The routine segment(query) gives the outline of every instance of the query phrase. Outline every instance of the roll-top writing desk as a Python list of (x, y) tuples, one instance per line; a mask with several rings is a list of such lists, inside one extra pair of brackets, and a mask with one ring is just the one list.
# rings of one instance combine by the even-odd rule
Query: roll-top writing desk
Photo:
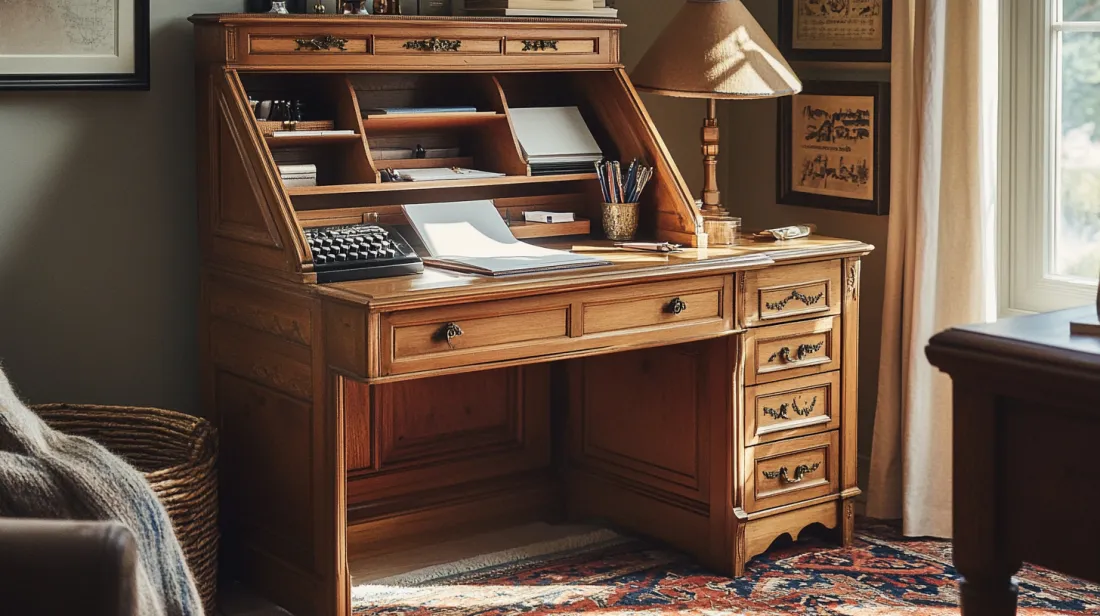
[[(735, 577), (776, 538), (819, 522), (850, 542), (857, 489), (856, 392), (860, 259), (873, 248), (859, 242), (816, 237), (782, 243), (753, 243), (665, 255), (621, 252), (599, 237), (600, 192), (595, 174), (532, 176), (514, 135), (509, 110), (530, 106), (577, 105), (609, 159), (642, 158), (657, 168), (643, 201), (640, 237), (696, 245), (697, 212), (690, 193), (619, 61), (620, 22), (321, 16), (196, 15), (200, 232), (203, 250), (201, 345), (204, 403), (220, 434), (225, 570), (297, 615), (348, 615), (357, 556), (426, 537), (535, 520), (598, 519), (666, 541)], [(564, 248), (583, 247), (614, 262), (601, 268), (494, 279), (428, 268), (423, 275), (318, 285), (303, 228), (370, 220), (402, 225), (401, 204), (488, 199), (511, 221), (531, 209), (575, 212), (579, 223), (565, 226), (512, 224), (515, 236)], [(421, 161), (374, 161), (371, 150), (404, 135), (442, 135), (460, 148), (445, 164), (499, 172), (505, 177), (444, 182), (385, 183), (379, 169)], [(296, 97), (348, 135), (268, 137), (248, 101)], [(301, 149), (318, 164), (318, 186), (287, 188), (275, 163), (288, 148)], [(473, 105), (476, 116), (361, 117), (368, 106)], [(460, 326), (461, 336), (439, 335), (451, 324)]]

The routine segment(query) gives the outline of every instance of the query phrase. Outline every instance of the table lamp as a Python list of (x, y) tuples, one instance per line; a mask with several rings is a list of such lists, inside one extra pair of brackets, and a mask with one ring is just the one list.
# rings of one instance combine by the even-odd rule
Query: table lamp
[(717, 180), (719, 133), (717, 114), (717, 99), (749, 99), (774, 98), (796, 94), (802, 90), (801, 82), (770, 39), (740, 0), (688, 0), (630, 75), (637, 89), (665, 96), (708, 99), (707, 114), (702, 131), (704, 178), (702, 215), (705, 229), (711, 245), (728, 245), (734, 243), (738, 222), (722, 205)]

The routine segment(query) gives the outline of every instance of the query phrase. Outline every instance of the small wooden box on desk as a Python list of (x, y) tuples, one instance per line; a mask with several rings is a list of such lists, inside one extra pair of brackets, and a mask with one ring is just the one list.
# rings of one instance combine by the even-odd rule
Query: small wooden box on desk
[[(598, 219), (601, 196), (595, 174), (533, 176), (517, 143), (509, 110), (529, 106), (577, 106), (609, 159), (644, 159), (657, 170), (642, 204), (641, 238), (695, 245), (695, 202), (619, 61), (619, 22), (483, 19), (197, 16), (199, 188), (203, 256), (201, 357), (205, 404), (221, 431), (225, 569), (293, 613), (348, 615), (357, 557), (435, 536), (528, 521), (599, 518), (668, 541), (722, 572), (737, 575), (777, 537), (822, 522), (850, 542), (856, 479), (856, 394), (859, 262), (873, 247), (854, 241), (820, 238), (661, 255), (623, 252), (576, 226), (562, 226), (560, 238), (541, 227), (514, 226), (514, 233), (559, 248), (582, 246), (611, 260), (610, 267), (492, 279), (428, 268), (421, 276), (318, 285), (303, 229), (373, 219), (404, 225), (401, 204), (492, 199), (504, 217), (519, 221), (526, 209), (572, 212), (582, 220)], [(402, 163), (373, 159), (372, 150), (406, 140), (439, 139), (458, 147), (459, 156), (444, 163), (503, 173), (505, 177), (451, 182), (385, 183), (379, 171)], [(249, 99), (303, 99), (306, 108), (347, 135), (265, 137), (249, 109)], [(286, 188), (276, 168), (287, 150), (318, 165), (318, 187)], [(464, 106), (477, 113), (363, 119), (363, 109), (390, 106)]]

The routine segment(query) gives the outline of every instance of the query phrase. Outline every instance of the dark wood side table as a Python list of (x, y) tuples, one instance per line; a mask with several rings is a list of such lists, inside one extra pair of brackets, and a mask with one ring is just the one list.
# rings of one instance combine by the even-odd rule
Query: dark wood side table
[(926, 351), (930, 362), (951, 376), (954, 384), (954, 560), (961, 577), (961, 604), (963, 616), (1015, 615), (1018, 588), (1013, 577), (1024, 561), (1090, 580), (1100, 581), (1100, 438), (1100, 337), (1071, 336), (1069, 324), (1095, 309), (1087, 308), (1009, 319), (993, 324), (952, 329), (933, 337)]

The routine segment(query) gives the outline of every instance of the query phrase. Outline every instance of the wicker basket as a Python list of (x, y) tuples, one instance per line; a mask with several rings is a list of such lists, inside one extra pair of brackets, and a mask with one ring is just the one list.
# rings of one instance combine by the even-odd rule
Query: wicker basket
[(32, 407), (50, 426), (64, 433), (88, 437), (120, 456), (142, 472), (168, 512), (208, 614), (216, 614), (218, 541), (217, 514), (216, 436), (213, 427), (206, 420), (175, 412), (156, 409), (70, 405), (55, 404)]

